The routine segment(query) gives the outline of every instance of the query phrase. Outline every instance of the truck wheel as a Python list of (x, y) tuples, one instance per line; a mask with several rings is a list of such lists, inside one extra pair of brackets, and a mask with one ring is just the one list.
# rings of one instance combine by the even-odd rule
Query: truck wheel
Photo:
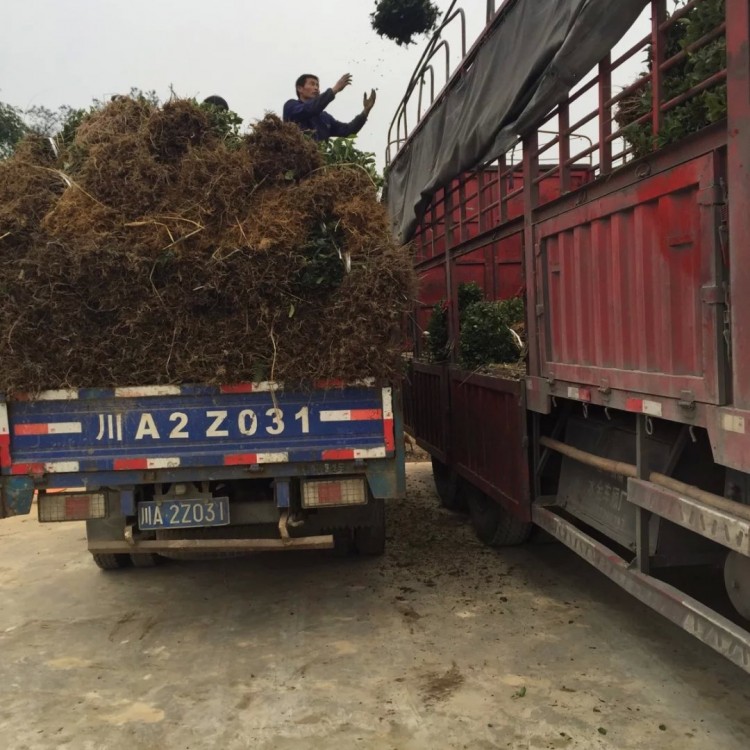
[(354, 551), (354, 542), (351, 530), (338, 530), (333, 532), (334, 547), (332, 552), (334, 557), (341, 558), (349, 557)]
[(92, 558), (94, 562), (100, 569), (109, 571), (125, 567), (130, 563), (127, 554), (92, 553)]
[(724, 569), (724, 575), (727, 592), (732, 604), (739, 614), (746, 619), (750, 620), (750, 558), (732, 550), (727, 556)]
[(494, 547), (514, 546), (522, 544), (528, 540), (533, 527), (532, 523), (522, 522), (476, 487), (471, 487), (468, 493), (468, 501), (470, 516), (476, 535), (484, 544)]
[(441, 507), (454, 512), (464, 512), (468, 509), (462, 493), (459, 493), (459, 488), (461, 484), (458, 476), (452, 468), (438, 459), (431, 458), (433, 476), (436, 489), (440, 502)]
[(130, 554), (130, 558), (134, 567), (139, 568), (152, 568), (159, 564), (159, 555), (152, 553), (139, 553), (137, 554)]
[(370, 502), (374, 504), (372, 524), (369, 526), (355, 529), (354, 534), (354, 544), (356, 549), (360, 555), (371, 556), (379, 556), (383, 554), (385, 550), (386, 535), (385, 520), (385, 505), (383, 499), (371, 499)]

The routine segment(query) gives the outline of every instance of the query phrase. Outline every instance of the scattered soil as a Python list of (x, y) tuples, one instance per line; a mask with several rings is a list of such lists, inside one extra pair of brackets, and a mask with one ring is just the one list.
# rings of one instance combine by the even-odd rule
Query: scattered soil
[(478, 370), (479, 374), (489, 375), (505, 379), (510, 379), (520, 381), (526, 377), (527, 373), (527, 369), (525, 361), (516, 363), (494, 364), (483, 367)]

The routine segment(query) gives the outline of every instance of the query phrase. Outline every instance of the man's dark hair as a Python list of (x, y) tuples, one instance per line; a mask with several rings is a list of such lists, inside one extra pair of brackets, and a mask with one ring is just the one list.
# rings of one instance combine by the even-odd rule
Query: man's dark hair
[(223, 97), (216, 95), (212, 95), (203, 100), (203, 104), (211, 105), (221, 110), (227, 111), (229, 110), (229, 106), (227, 102)]
[(297, 80), (295, 86), (295, 93), (299, 94), (298, 93), (299, 88), (303, 87), (306, 83), (308, 79), (313, 79), (319, 82), (319, 77), (313, 74), (302, 74)]

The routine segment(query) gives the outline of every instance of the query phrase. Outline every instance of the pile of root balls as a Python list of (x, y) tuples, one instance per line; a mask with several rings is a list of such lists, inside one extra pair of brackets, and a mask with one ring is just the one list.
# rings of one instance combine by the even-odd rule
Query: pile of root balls
[(378, 0), (375, 4), (375, 10), (371, 15), (372, 28), (380, 35), (394, 41), (400, 46), (412, 44), (414, 36), (426, 34), (435, 29), (440, 13), (439, 8), (430, 0)]
[(0, 391), (8, 392), (62, 388), (191, 383), (229, 383), (270, 379), (298, 382), (320, 379), (395, 378), (400, 372), (401, 324), (413, 295), (414, 283), (409, 250), (394, 243), (371, 177), (361, 167), (325, 164), (317, 145), (298, 128), (269, 114), (241, 138), (227, 139), (216, 128), (208, 111), (192, 101), (175, 99), (159, 107), (139, 97), (120, 97), (84, 119), (70, 142), (57, 149), (47, 139), (29, 138), (21, 143), (12, 157), (0, 162)]

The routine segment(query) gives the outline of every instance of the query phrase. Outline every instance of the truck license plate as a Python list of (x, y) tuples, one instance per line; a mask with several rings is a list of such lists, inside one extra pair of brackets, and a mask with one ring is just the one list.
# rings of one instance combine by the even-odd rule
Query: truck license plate
[(229, 499), (221, 497), (208, 500), (174, 500), (158, 502), (154, 501), (142, 502), (138, 504), (138, 525), (141, 530), (154, 530), (180, 528), (195, 528), (228, 525), (230, 521), (229, 514)]

